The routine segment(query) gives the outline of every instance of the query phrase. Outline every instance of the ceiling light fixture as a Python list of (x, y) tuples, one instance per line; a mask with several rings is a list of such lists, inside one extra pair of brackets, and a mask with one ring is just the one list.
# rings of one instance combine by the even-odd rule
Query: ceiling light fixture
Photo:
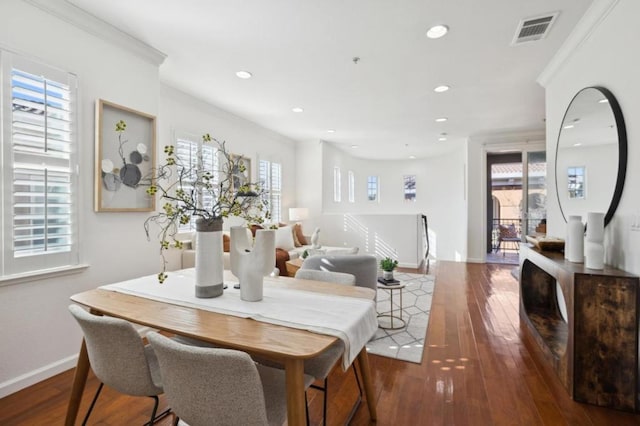
[(248, 79), (252, 77), (252, 73), (242, 70), (236, 72), (236, 76), (241, 79)]
[(440, 137), (439, 136), (438, 141), (445, 141), (448, 139), (445, 137)]
[(605, 98), (598, 101), (600, 103), (609, 103), (609, 100)]
[(327, 132), (330, 133), (334, 133), (337, 131), (334, 129), (328, 129)]
[(411, 155), (410, 157), (409, 155), (409, 159), (414, 159), (417, 157), (415, 155)]
[(450, 86), (446, 85), (441, 85), (436, 87), (432, 90), (437, 93), (442, 93), (448, 91), (450, 88)]
[(572, 124), (568, 124), (570, 125), (566, 125), (562, 128), (565, 129), (570, 129), (576, 127)]
[(354, 149), (358, 148), (358, 145), (351, 145), (351, 148)]
[(582, 143), (574, 143), (573, 145), (574, 147), (578, 147), (582, 145)]
[(445, 122), (449, 119), (445, 117), (439, 117), (441, 118), (436, 118), (435, 121), (438, 122)]
[(427, 37), (433, 39), (437, 39), (442, 37), (448, 33), (449, 28), (445, 25), (440, 24), (438, 25), (432, 26), (426, 33)]
[(296, 107), (292, 108), (292, 111), (298, 113), (300, 113), (304, 111), (304, 109), (300, 107)]

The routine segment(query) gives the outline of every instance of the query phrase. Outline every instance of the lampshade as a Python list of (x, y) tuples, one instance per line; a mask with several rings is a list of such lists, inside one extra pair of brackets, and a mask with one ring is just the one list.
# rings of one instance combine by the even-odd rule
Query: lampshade
[(289, 208), (289, 220), (292, 221), (300, 221), (305, 220), (308, 218), (309, 214), (308, 208)]

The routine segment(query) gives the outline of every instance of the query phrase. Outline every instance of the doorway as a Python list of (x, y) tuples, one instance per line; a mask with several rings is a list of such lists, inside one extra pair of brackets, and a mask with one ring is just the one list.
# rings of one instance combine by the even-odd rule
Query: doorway
[(487, 216), (486, 230), (487, 252), (486, 259), (487, 263), (498, 263), (519, 264), (519, 244), (525, 241), (525, 236), (535, 234), (546, 233), (546, 151), (524, 151), (507, 153), (487, 153)]

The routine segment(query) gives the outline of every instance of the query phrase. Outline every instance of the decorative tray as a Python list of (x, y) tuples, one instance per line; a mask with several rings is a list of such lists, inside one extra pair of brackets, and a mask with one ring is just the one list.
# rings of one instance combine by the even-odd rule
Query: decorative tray
[(535, 236), (527, 235), (526, 237), (527, 241), (531, 243), (535, 246), (541, 250), (546, 251), (563, 251), (565, 244), (565, 240), (559, 238), (543, 236)]

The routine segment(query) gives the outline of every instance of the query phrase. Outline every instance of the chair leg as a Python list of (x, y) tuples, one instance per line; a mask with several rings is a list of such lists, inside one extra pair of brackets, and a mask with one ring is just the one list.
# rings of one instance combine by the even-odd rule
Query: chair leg
[(156, 423), (155, 422), (167, 416), (171, 411), (170, 407), (158, 415), (156, 417), (157, 409), (159, 404), (159, 400), (158, 396), (152, 395), (154, 396), (148, 396), (154, 400), (154, 405), (151, 416), (150, 421), (144, 424), (143, 426), (152, 426)]
[(105, 384), (101, 382), (93, 399), (90, 406), (88, 411), (83, 421), (82, 426), (86, 426), (89, 417), (92, 411), (104, 385)]
[(349, 424), (351, 421), (357, 410), (360, 406), (362, 401), (363, 391), (359, 378), (359, 376), (355, 364), (352, 364), (352, 367), (356, 381), (359, 390), (359, 394), (357, 399), (350, 411), (349, 415), (345, 424)]
[(307, 392), (305, 390), (305, 407), (306, 421), (306, 425), (309, 426), (310, 426), (309, 409), (307, 396)]

